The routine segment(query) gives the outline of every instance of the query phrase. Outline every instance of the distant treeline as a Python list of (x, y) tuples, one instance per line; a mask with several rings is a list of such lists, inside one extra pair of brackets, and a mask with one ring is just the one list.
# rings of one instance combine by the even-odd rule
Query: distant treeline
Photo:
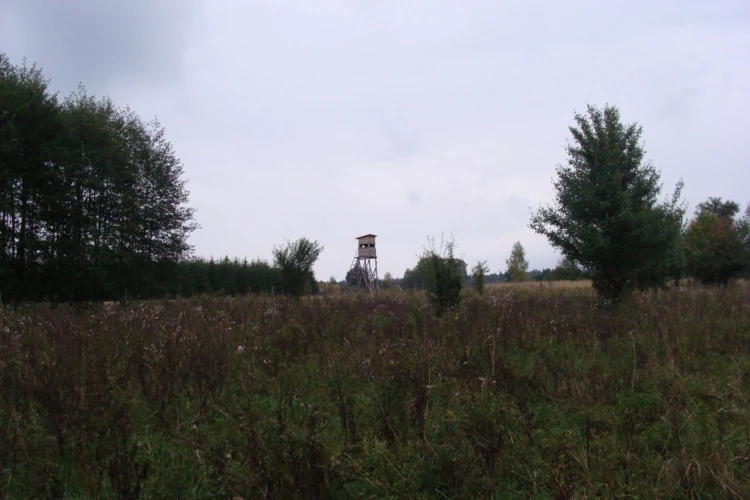
[(247, 261), (225, 257), (219, 260), (196, 258), (175, 263), (167, 279), (158, 289), (154, 291), (156, 296), (180, 296), (184, 297), (202, 294), (213, 294), (242, 295), (250, 293), (266, 293), (279, 292), (282, 288), (282, 275), (281, 270), (262, 260)]
[[(534, 269), (530, 271), (525, 271), (525, 280), (536, 281), (574, 281), (588, 278), (588, 273), (566, 259), (561, 259), (555, 268)], [(404, 289), (425, 289), (429, 284), (427, 264), (426, 258), (422, 257), (414, 268), (410, 268), (405, 271), (403, 278), (392, 278), (392, 284), (397, 285)], [(484, 276), (484, 283), (489, 284), (514, 281), (511, 269), (504, 272), (489, 273)], [(465, 286), (473, 286), (476, 278), (468, 273), (466, 263), (461, 259), (457, 259), (458, 272)], [(383, 284), (386, 288), (389, 286), (388, 279), (384, 279)]]

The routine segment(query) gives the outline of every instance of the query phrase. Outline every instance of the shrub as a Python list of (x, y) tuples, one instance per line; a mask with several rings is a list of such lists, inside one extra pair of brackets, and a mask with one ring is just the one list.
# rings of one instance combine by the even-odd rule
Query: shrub
[(423, 258), (426, 263), (426, 279), (428, 283), (428, 297), (439, 314), (458, 305), (461, 299), (462, 279), (462, 266), (465, 270), (464, 262), (455, 256), (455, 241), (452, 239), (447, 242), (442, 242), (439, 249), (435, 247), (434, 239), (429, 239), (429, 246), (425, 249)]

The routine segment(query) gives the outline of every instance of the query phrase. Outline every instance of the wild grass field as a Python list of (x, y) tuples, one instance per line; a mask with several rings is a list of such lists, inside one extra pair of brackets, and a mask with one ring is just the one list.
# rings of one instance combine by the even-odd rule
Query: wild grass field
[(532, 281), (495, 283), (484, 285), (489, 291), (500, 290), (508, 290), (510, 289), (518, 291), (520, 289), (532, 290), (549, 289), (568, 289), (572, 288), (583, 289), (589, 289), (593, 291), (592, 286), (592, 282), (589, 280), (557, 280), (553, 281)]
[(4, 498), (579, 498), (750, 498), (750, 286), (742, 283), (728, 288), (673, 289), (633, 297), (616, 309), (601, 307), (588, 288), (550, 289), (499, 287), (483, 298), (468, 293), (458, 309), (437, 318), (421, 295), (332, 298), (293, 301), (278, 297), (210, 298), (96, 307), (85, 311), (37, 306), (0, 314), (0, 495)]

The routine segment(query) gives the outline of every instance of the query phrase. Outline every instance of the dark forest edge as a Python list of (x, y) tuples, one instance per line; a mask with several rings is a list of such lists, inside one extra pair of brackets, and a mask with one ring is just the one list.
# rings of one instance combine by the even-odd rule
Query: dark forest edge
[(49, 83), (36, 65), (13, 66), (5, 55), (0, 54), (0, 302), (17, 305), (22, 302), (76, 302), (159, 298), (221, 293), (234, 294), (273, 292), (301, 295), (317, 289), (311, 266), (323, 249), (317, 242), (302, 238), (273, 248), (274, 265), (258, 260), (252, 262), (225, 259), (218, 261), (195, 258), (187, 237), (199, 227), (189, 206), (183, 167), (158, 120), (144, 121), (130, 108), (118, 108), (109, 98), (90, 97), (82, 86), (64, 100), (49, 91)]
[(198, 226), (193, 220), (194, 210), (186, 206), (188, 199), (182, 166), (157, 119), (145, 122), (129, 108), (117, 108), (110, 99), (90, 97), (83, 87), (63, 100), (50, 93), (47, 81), (36, 66), (13, 67), (6, 56), (0, 55), (0, 265), (0, 289), (4, 301), (61, 301), (104, 300), (145, 295), (175, 267), (170, 264), (191, 255), (187, 237)]

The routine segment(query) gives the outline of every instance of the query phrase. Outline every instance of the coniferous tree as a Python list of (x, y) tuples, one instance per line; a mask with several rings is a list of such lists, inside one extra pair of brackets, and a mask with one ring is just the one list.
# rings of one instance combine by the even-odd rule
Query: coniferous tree
[(459, 305), (461, 296), (462, 281), (466, 275), (466, 265), (464, 261), (455, 256), (455, 241), (452, 239), (447, 242), (441, 242), (440, 248), (435, 247), (434, 239), (429, 239), (429, 245), (425, 250), (421, 262), (423, 262), (425, 277), (428, 285), (427, 292), (430, 301), (436, 309), (439, 315)]
[(480, 295), (484, 295), (485, 281), (486, 274), (489, 272), (489, 268), (487, 266), (486, 261), (479, 260), (476, 265), (472, 268), (473, 288)]

